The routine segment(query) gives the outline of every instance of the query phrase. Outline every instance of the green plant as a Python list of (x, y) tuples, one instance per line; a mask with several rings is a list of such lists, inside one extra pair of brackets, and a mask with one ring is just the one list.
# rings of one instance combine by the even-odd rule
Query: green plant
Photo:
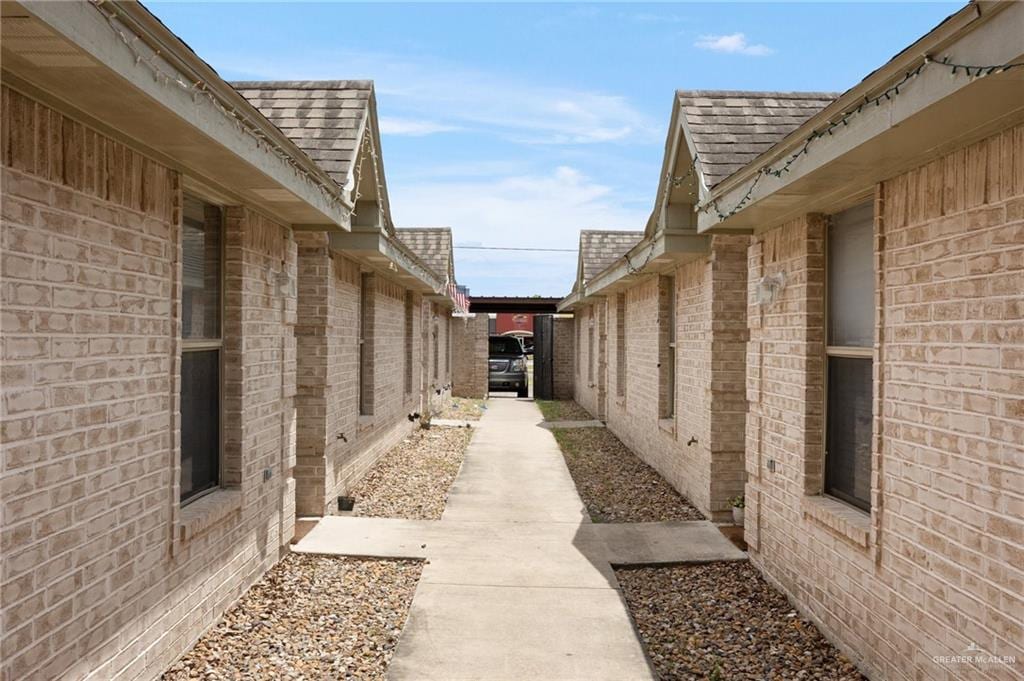
[(732, 507), (741, 509), (745, 508), (745, 502), (744, 495), (739, 495), (728, 500)]

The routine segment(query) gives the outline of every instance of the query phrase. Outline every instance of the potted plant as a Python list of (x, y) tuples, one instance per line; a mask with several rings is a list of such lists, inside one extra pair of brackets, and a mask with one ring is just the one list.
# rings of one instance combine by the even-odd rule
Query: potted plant
[(729, 500), (732, 507), (732, 513), (734, 524), (741, 527), (744, 526), (744, 519), (745, 501), (743, 495), (739, 495)]

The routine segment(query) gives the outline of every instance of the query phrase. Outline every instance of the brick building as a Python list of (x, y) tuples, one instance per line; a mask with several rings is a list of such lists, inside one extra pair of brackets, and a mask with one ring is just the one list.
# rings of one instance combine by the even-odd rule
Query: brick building
[(383, 452), (405, 436), (422, 415), (428, 414), (450, 388), (449, 313), (451, 302), (444, 294), (447, 283), (455, 281), (450, 230), (396, 229), (392, 221), (380, 146), (375, 97), (370, 81), (324, 81), (270, 82), (233, 82), (233, 86), (340, 185), (353, 187), (357, 197), (350, 231), (304, 230), (297, 232), (299, 259), (298, 384), (297, 515), (314, 519), (338, 511), (338, 501)]
[[(625, 259), (588, 281), (562, 303), (604, 331), (609, 426), (706, 511), (705, 480), (694, 483), (685, 469), (703, 456), (669, 444), (654, 455), (616, 416), (619, 327), (614, 312), (625, 304), (626, 415), (635, 391), (650, 404), (664, 404), (657, 377), (672, 387), (674, 433), (681, 440), (690, 436), (689, 420), (711, 418), (711, 504), (719, 475), (723, 489), (735, 487), (735, 453), (745, 465), (746, 525), (751, 561), (873, 679), (1020, 679), (1024, 662), (1024, 443), (1024, 69), (1000, 69), (1024, 58), (1024, 5), (969, 4), (844, 94), (711, 92), (678, 93), (657, 203), (643, 241), (629, 251), (629, 261), (648, 263), (636, 273)], [(706, 253), (684, 264), (655, 265), (668, 249), (656, 241), (676, 235), (703, 240)], [(716, 464), (716, 399), (725, 403), (725, 466)], [(603, 283), (615, 270), (636, 280), (623, 293)], [(594, 401), (578, 383), (578, 399)], [(693, 400), (706, 406), (688, 412)]]
[[(332, 499), (390, 443), (414, 426), (407, 415), (428, 410), (429, 397), (449, 381), (446, 278), (400, 241), (390, 220), (371, 83), (322, 86), (326, 93), (278, 84), (246, 93), (280, 125), (274, 125), (139, 4), (70, 2), (3, 5), (2, 170), (2, 445), (0, 543), (0, 678), (154, 678), (174, 660), (278, 559), (295, 532), (295, 516), (329, 513)], [(345, 101), (321, 117), (306, 115), (305, 95)], [(350, 132), (319, 136), (308, 131), (329, 121)]]

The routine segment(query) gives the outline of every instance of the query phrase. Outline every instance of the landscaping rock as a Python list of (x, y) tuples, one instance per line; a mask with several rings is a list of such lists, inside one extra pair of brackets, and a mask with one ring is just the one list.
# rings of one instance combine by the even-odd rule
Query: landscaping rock
[(383, 456), (357, 485), (349, 492), (356, 500), (354, 516), (434, 520), (439, 519), (445, 508), (448, 492), (458, 473), (472, 433), (471, 429), (447, 428), (433, 428), (417, 431)]
[(653, 469), (642, 461), (606, 428), (555, 428), (553, 432), (563, 453), (572, 478), (593, 522), (651, 522), (677, 520), (701, 520), (705, 517)]
[(398, 560), (367, 560), (296, 554), (289, 554), (252, 587), (188, 653), (162, 675), (165, 680), (202, 679), (216, 681), (223, 679), (383, 679), (404, 624), (422, 567), (420, 561)]
[(755, 568), (747, 562), (723, 562), (697, 565), (616, 569), (615, 573), (652, 663), (661, 679), (718, 679), (734, 681), (749, 681), (802, 679), (813, 680), (864, 680), (855, 666), (826, 640), (812, 623), (800, 617), (783, 595), (767, 584)]
[(445, 406), (437, 413), (433, 415), (437, 418), (441, 419), (477, 421), (481, 418), (486, 408), (484, 400), (479, 399), (450, 397), (446, 402)]

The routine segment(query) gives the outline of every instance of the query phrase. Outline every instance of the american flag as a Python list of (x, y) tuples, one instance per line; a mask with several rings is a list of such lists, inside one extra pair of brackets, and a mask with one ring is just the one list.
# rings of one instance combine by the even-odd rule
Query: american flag
[(446, 293), (453, 302), (457, 313), (468, 313), (469, 309), (469, 299), (465, 287), (458, 285), (454, 282), (449, 281), (446, 286)]

